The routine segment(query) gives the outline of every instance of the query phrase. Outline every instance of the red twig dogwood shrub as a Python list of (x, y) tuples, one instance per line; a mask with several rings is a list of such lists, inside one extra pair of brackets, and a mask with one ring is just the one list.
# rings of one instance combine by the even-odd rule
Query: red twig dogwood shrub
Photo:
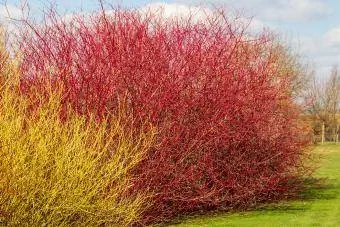
[(150, 12), (146, 14), (133, 10), (126, 11), (118, 9), (87, 17), (77, 16), (66, 22), (50, 11), (44, 24), (34, 25), (26, 22), (29, 33), (23, 33), (19, 43), (23, 58), (21, 66), (22, 75), (22, 90), (28, 92), (33, 84), (43, 91), (46, 81), (62, 82), (64, 89), (63, 100), (66, 108), (69, 104), (81, 114), (96, 114), (99, 120), (117, 110), (117, 104), (122, 100), (136, 118), (135, 127), (146, 119), (158, 128), (157, 142), (136, 171), (138, 177), (134, 183), (134, 190), (149, 189), (155, 193), (153, 206), (145, 213), (143, 223), (164, 220), (175, 215), (199, 210), (245, 208), (263, 201), (269, 201), (288, 196), (299, 187), (297, 179), (308, 171), (302, 164), (306, 142), (297, 120), (298, 110), (292, 102), (290, 88), (293, 78), (284, 71), (285, 67), (282, 63), (275, 39), (268, 31), (252, 36), (241, 22), (229, 19), (226, 13), (218, 11), (207, 15), (204, 21), (194, 21), (191, 17), (184, 19), (165, 20)]

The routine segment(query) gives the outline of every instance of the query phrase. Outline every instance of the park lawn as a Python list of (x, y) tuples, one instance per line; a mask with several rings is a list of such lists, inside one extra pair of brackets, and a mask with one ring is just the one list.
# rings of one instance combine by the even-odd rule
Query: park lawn
[(253, 227), (256, 226), (313, 226), (340, 226), (340, 144), (337, 145), (329, 143), (324, 145), (319, 145), (314, 151), (316, 156), (320, 157), (319, 162), (320, 168), (316, 171), (315, 176), (322, 178), (328, 178), (324, 183), (323, 187), (316, 189), (310, 189), (305, 194), (304, 199), (290, 202), (283, 202), (278, 204), (265, 206), (249, 212), (225, 213), (220, 213), (211, 215), (195, 217), (190, 217), (180, 220), (180, 224), (176, 224), (176, 226), (249, 226)]

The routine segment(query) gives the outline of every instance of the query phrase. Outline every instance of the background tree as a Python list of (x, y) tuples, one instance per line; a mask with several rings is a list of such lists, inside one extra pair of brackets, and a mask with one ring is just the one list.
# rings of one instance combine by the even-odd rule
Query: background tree
[(309, 104), (308, 112), (311, 116), (314, 130), (315, 134), (320, 134), (324, 125), (327, 134), (331, 135), (329, 139), (335, 139), (331, 137), (336, 136), (339, 126), (339, 116), (340, 94), (340, 74), (338, 66), (334, 65), (331, 70), (330, 76), (325, 80), (319, 80), (314, 76), (311, 83), (307, 94), (307, 99)]

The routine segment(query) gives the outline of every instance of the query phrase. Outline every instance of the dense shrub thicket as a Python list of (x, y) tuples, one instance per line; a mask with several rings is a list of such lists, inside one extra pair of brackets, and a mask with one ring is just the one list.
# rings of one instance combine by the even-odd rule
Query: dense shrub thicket
[(63, 115), (67, 116), (69, 104), (77, 113), (87, 116), (95, 115), (98, 121), (119, 113), (118, 103), (123, 102), (127, 113), (134, 115), (133, 126), (141, 131), (142, 122), (148, 121), (157, 127), (156, 144), (148, 150), (146, 157), (133, 172), (137, 175), (130, 191), (142, 192), (147, 189), (154, 193), (153, 204), (143, 215), (142, 223), (164, 220), (175, 215), (198, 210), (246, 208), (260, 202), (273, 200), (291, 195), (300, 186), (297, 179), (308, 172), (302, 162), (305, 155), (303, 147), (307, 144), (297, 120), (298, 109), (292, 101), (291, 88), (294, 79), (281, 57), (286, 55), (269, 32), (264, 32), (256, 35), (248, 33), (245, 26), (236, 20), (232, 20), (223, 12), (217, 11), (213, 14), (208, 14), (205, 21), (196, 21), (185, 19), (164, 20), (151, 12), (147, 14), (132, 10), (126, 11), (117, 9), (108, 13), (102, 12), (91, 17), (76, 17), (66, 22), (50, 12), (44, 25), (25, 24), (30, 33), (22, 33), (19, 44), (23, 59), (21, 65), (21, 92), (30, 94), (32, 85), (36, 88), (35, 92), (45, 92), (46, 84), (62, 84)]
[(132, 170), (144, 157), (145, 153), (152, 144), (154, 131), (133, 132), (131, 127), (125, 127), (125, 119), (124, 115), (99, 123), (92, 118), (88, 118), (69, 112), (67, 119), (60, 119), (61, 104), (60, 93), (55, 91), (50, 93), (48, 98), (41, 95), (35, 94), (35, 104), (40, 104), (31, 109), (31, 100), (19, 92), (18, 75), (14, 63), (8, 61), (8, 55), (1, 47), (0, 56), (0, 74), (1, 78), (0, 91), (0, 225), (11, 226), (99, 226), (103, 224), (125, 226), (136, 222), (149, 203), (147, 191), (141, 190), (133, 194), (128, 191), (133, 179)]

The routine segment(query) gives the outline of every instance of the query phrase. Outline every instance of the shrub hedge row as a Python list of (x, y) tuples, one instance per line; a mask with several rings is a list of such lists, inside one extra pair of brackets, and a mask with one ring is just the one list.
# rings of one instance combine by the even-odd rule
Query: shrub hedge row
[[(232, 20), (224, 12), (216, 11), (203, 21), (194, 20), (190, 17), (166, 20), (151, 12), (147, 14), (132, 10), (114, 9), (108, 13), (103, 11), (91, 16), (75, 16), (66, 22), (49, 10), (44, 23), (36, 24), (26, 21), (18, 42), (21, 51), (19, 92), (32, 103), (41, 103), (35, 96), (51, 97), (49, 90), (60, 90), (60, 113), (49, 119), (43, 119), (44, 123), (57, 130), (60, 124), (66, 124), (65, 135), (60, 135), (47, 127), (42, 137), (63, 137), (64, 141), (58, 151), (63, 153), (48, 153), (46, 163), (54, 162), (55, 158), (73, 155), (86, 156), (97, 150), (107, 150), (107, 143), (114, 143), (113, 164), (100, 164), (106, 174), (132, 174), (131, 182), (124, 192), (124, 196), (132, 196), (132, 200), (141, 205), (133, 196), (150, 193), (152, 202), (143, 211), (142, 216), (125, 223), (146, 224), (165, 220), (178, 215), (201, 210), (247, 208), (261, 202), (270, 201), (291, 196), (301, 187), (300, 179), (310, 171), (303, 161), (307, 156), (305, 148), (308, 143), (298, 119), (299, 110), (292, 100), (292, 87), (295, 78), (282, 60), (287, 54), (271, 33), (265, 32), (255, 35), (247, 31), (246, 26), (237, 20)], [(91, 140), (106, 140), (93, 130), (82, 132), (87, 126), (95, 123), (105, 124), (109, 134), (112, 127), (121, 130), (112, 140), (92, 145)], [(101, 170), (89, 169), (80, 182), (91, 184), (100, 180)], [(123, 108), (126, 118), (123, 125), (116, 121), (108, 125), (108, 119), (117, 119)], [(119, 181), (106, 190), (118, 190), (125, 181)], [(74, 139), (79, 143), (78, 150), (68, 150)], [(80, 170), (90, 161), (86, 159), (76, 165)], [(113, 206), (119, 201), (118, 197), (104, 202)], [(152, 142), (146, 136), (156, 127)], [(52, 195), (43, 193), (45, 198), (51, 202)], [(28, 129), (20, 129), (22, 133), (29, 137)], [(80, 215), (73, 217), (76, 222), (84, 218)], [(134, 163), (131, 170), (124, 163)], [(131, 209), (139, 210), (132, 202)], [(27, 143), (40, 144), (29, 139)], [(139, 155), (139, 151), (145, 155), (142, 160)], [(79, 117), (69, 119), (71, 114)], [(59, 118), (67, 123), (59, 123)]]

